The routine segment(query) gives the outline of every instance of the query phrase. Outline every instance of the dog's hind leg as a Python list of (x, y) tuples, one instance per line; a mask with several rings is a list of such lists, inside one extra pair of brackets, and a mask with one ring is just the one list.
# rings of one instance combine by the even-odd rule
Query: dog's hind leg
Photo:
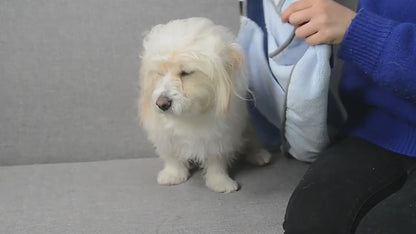
[(246, 131), (245, 134), (247, 141), (246, 147), (244, 153), (246, 161), (254, 165), (262, 166), (268, 164), (271, 160), (271, 155), (267, 150), (263, 148), (259, 141), (258, 141), (255, 133), (253, 127), (249, 126)]
[(260, 148), (251, 149), (246, 153), (245, 158), (247, 161), (248, 162), (254, 165), (261, 166), (268, 164), (271, 160), (271, 155), (266, 149), (259, 147)]

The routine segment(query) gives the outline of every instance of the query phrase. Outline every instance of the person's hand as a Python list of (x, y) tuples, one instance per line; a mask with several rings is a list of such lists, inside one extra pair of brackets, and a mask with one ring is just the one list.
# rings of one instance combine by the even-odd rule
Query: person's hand
[(301, 0), (290, 5), (282, 14), (282, 21), (290, 23), (296, 27), (295, 33), (298, 38), (306, 38), (306, 42), (313, 45), (326, 43), (329, 44), (338, 44), (342, 42), (346, 32), (351, 24), (351, 20), (355, 17), (356, 13), (332, 0)]

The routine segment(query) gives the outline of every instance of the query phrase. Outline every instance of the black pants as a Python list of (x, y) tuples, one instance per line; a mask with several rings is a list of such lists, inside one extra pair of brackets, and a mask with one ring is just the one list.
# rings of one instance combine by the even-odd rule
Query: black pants
[(346, 138), (335, 144), (319, 156), (317, 160), (312, 164), (294, 191), (287, 206), (284, 227), (286, 234), (324, 234), (365, 233), (374, 234), (378, 233), (393, 234), (399, 234), (416, 233), (416, 159), (393, 153), (361, 139), (355, 138)]

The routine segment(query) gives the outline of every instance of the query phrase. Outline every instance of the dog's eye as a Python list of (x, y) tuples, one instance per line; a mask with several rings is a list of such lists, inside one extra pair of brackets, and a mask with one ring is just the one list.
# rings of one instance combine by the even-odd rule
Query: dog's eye
[(193, 71), (190, 72), (186, 71), (181, 71), (180, 74), (181, 77), (183, 77), (191, 75), (191, 74), (195, 72)]

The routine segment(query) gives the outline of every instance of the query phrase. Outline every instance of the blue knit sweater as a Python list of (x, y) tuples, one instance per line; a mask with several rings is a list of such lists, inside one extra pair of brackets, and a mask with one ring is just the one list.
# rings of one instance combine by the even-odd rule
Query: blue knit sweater
[(391, 151), (410, 156), (416, 157), (416, 0), (360, 0), (358, 14), (353, 20), (341, 45), (338, 56), (345, 61), (340, 84), (340, 90), (341, 98), (347, 110), (348, 120), (344, 130), (344, 134), (365, 139)]

